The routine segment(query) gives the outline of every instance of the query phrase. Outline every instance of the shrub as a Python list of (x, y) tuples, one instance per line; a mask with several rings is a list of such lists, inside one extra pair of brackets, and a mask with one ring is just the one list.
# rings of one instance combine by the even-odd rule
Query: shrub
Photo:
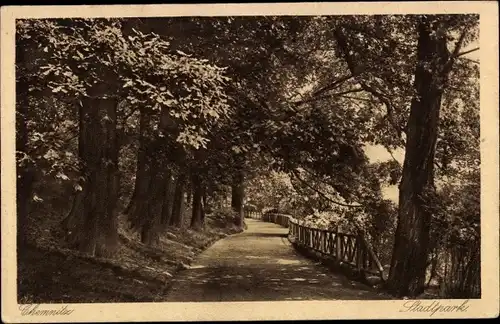
[(210, 219), (212, 220), (214, 226), (222, 228), (226, 228), (226, 227), (234, 225), (236, 221), (236, 216), (237, 216), (234, 211), (234, 210), (229, 207), (222, 207), (218, 208), (215, 208), (210, 215)]

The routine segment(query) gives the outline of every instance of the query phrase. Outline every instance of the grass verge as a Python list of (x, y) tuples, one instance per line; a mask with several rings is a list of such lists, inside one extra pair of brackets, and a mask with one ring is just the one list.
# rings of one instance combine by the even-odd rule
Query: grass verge
[(32, 226), (30, 244), (17, 252), (18, 278), (18, 304), (43, 303), (97, 303), (120, 302), (153, 302), (163, 300), (172, 278), (176, 272), (190, 264), (197, 255), (218, 240), (242, 230), (232, 225), (227, 225), (219, 220), (216, 213), (207, 215), (205, 228), (197, 232), (186, 227), (169, 229), (161, 238), (159, 245), (154, 247), (145, 246), (137, 239), (137, 234), (127, 229), (126, 224), (122, 216), (119, 229), (120, 244), (117, 253), (110, 259), (90, 257), (64, 247), (57, 235), (60, 219), (50, 207), (38, 209), (31, 217), (36, 226)]

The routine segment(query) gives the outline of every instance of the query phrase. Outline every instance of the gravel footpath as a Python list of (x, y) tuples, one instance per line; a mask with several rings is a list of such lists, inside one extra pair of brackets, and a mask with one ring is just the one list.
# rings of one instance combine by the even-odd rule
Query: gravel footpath
[(341, 275), (335, 274), (324, 267), (298, 254), (287, 240), (288, 229), (273, 224), (251, 219), (246, 219), (248, 228), (245, 232), (230, 236), (217, 242), (198, 256), (189, 269), (183, 270), (174, 278), (174, 282), (166, 297), (166, 301), (177, 302), (244, 301), (307, 300), (378, 300), (387, 298), (364, 285), (349, 280)]

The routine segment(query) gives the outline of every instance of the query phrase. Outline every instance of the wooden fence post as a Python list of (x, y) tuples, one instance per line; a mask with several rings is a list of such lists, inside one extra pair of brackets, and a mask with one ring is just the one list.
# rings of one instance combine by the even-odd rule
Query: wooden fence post
[(340, 262), (342, 258), (342, 242), (337, 226), (335, 234), (336, 248), (336, 259)]
[(360, 233), (358, 233), (356, 237), (356, 261), (356, 267), (359, 274), (361, 274), (363, 266), (362, 265), (362, 256), (363, 252), (362, 245), (362, 238)]

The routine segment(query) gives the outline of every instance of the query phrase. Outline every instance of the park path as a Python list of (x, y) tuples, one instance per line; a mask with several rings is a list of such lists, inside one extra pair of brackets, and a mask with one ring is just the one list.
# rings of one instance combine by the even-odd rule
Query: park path
[(278, 225), (251, 219), (246, 219), (248, 228), (245, 232), (230, 236), (217, 242), (201, 254), (189, 268), (178, 273), (166, 297), (166, 301), (177, 302), (243, 301), (300, 300), (349, 300), (360, 299), (365, 300), (386, 298), (368, 287), (358, 283), (352, 282), (344, 277), (333, 273), (324, 267), (298, 254), (287, 240), (288, 229), (283, 228)]

